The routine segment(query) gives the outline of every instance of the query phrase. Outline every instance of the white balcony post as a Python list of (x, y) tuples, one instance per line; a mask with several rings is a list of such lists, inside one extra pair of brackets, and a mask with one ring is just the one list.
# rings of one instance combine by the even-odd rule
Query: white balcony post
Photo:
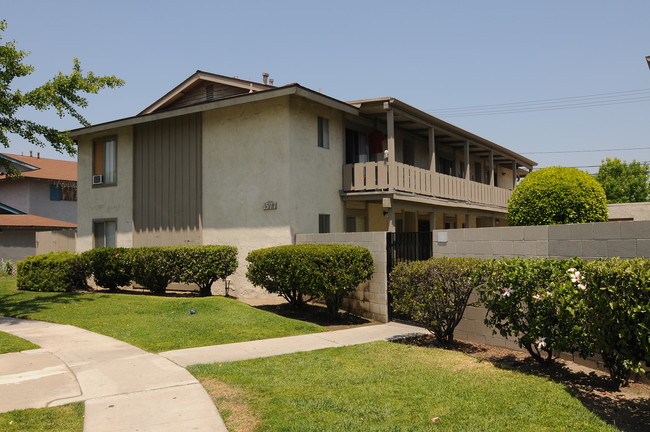
[(385, 111), (386, 109), (387, 121), (387, 143), (388, 157), (387, 162), (391, 163), (395, 162), (395, 137), (394, 116), (394, 112), (389, 103), (385, 101), (384, 106)]
[(494, 154), (493, 150), (489, 150), (489, 185), (491, 186), (495, 186), (494, 181)]
[(469, 141), (466, 141), (465, 144), (464, 148), (465, 170), (465, 178), (466, 180), (470, 180), (470, 171), (469, 150)]
[(429, 154), (430, 158), (429, 169), (431, 172), (435, 172), (436, 168), (435, 167), (436, 162), (435, 145), (435, 131), (433, 127), (432, 126), (429, 130), (428, 136), (429, 140)]

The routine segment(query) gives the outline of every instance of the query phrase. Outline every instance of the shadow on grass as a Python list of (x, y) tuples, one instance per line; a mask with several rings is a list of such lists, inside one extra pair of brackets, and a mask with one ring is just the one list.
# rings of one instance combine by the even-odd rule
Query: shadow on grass
[[(545, 366), (537, 362), (524, 353), (503, 348), (460, 341), (456, 340), (450, 345), (441, 345), (431, 336), (424, 336), (404, 339), (395, 342), (425, 347), (438, 348), (462, 352), (480, 360), (488, 361), (499, 368), (542, 377), (564, 385), (568, 392), (575, 397), (589, 410), (605, 422), (624, 432), (647, 432), (650, 427), (650, 399), (647, 392), (650, 387), (644, 384), (634, 384), (623, 393), (615, 391), (611, 381), (607, 375), (579, 366), (570, 368), (571, 363), (559, 361), (549, 366)], [(633, 396), (635, 386), (639, 388), (640, 393), (646, 393), (645, 397)]]
[(0, 316), (20, 318), (32, 318), (34, 314), (48, 310), (57, 305), (64, 305), (77, 304), (94, 300), (91, 296), (83, 296), (73, 293), (38, 293), (23, 291), (4, 293), (0, 294)]
[(255, 308), (269, 312), (288, 318), (312, 323), (328, 328), (328, 330), (335, 330), (373, 324), (374, 323), (370, 320), (345, 312), (339, 313), (338, 317), (334, 318), (328, 314), (326, 307), (318, 304), (308, 304), (301, 308), (293, 308), (287, 303), (273, 304), (255, 306)]

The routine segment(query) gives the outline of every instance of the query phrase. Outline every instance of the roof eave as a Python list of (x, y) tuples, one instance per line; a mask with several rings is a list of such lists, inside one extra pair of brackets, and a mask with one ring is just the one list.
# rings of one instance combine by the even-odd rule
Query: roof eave
[(73, 138), (117, 128), (190, 114), (216, 109), (291, 95), (297, 95), (351, 114), (358, 115), (359, 111), (356, 107), (296, 84), (292, 84), (285, 86), (271, 89), (227, 98), (162, 112), (134, 116), (69, 131), (68, 135)]

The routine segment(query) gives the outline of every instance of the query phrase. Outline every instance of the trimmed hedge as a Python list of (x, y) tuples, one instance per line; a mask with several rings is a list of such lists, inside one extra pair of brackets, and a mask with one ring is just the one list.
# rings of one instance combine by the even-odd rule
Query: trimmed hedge
[(35, 291), (66, 292), (76, 288), (86, 287), (85, 280), (89, 276), (90, 271), (83, 258), (78, 255), (67, 251), (62, 252), (52, 252), (40, 255), (28, 257), (24, 260), (17, 263), (17, 285), (19, 289)]
[[(97, 285), (104, 288), (115, 290), (122, 286), (128, 286), (134, 281), (150, 291), (160, 294), (165, 292), (168, 285), (173, 282), (196, 283), (202, 295), (211, 295), (211, 284), (230, 275), (237, 269), (237, 248), (229, 246), (210, 245), (202, 246), (144, 247), (130, 249), (110, 247), (94, 249), (78, 254), (67, 252), (41, 255), (28, 258), (20, 267), (19, 288), (46, 291), (64, 291), (73, 288), (87, 288), (86, 279), (92, 274)], [(48, 269), (60, 261), (65, 262), (66, 273)], [(51, 271), (56, 282), (48, 284), (48, 275)], [(58, 274), (70, 275), (64, 278)]]
[(333, 316), (337, 315), (343, 298), (363, 282), (371, 278), (374, 269), (372, 255), (367, 249), (357, 246), (337, 245), (304, 244), (273, 247), (255, 250), (249, 253), (246, 259), (249, 263), (247, 273), (247, 277), (252, 284), (262, 287), (271, 293), (276, 293), (282, 296), (294, 307), (299, 307), (314, 297), (324, 298), (329, 313)]
[(178, 280), (179, 270), (178, 247), (141, 247), (129, 250), (128, 255), (132, 272), (132, 279), (145, 288), (157, 294), (163, 294), (170, 283)]
[(207, 245), (203, 246), (186, 246), (173, 248), (180, 267), (178, 282), (190, 283), (194, 283), (199, 286), (201, 295), (206, 296), (211, 295), (211, 287), (213, 283), (220, 279), (224, 280), (229, 276), (234, 273), (238, 266), (237, 257), (237, 248), (232, 246), (212, 245)]
[(97, 285), (110, 290), (115, 290), (122, 286), (127, 286), (131, 284), (133, 277), (132, 266), (132, 262), (130, 254), (130, 249), (114, 247), (103, 247), (83, 252), (81, 255), (88, 260), (91, 271)]
[(461, 320), (474, 287), (480, 287), (484, 283), (485, 275), (481, 267), (483, 260), (472, 258), (432, 258), (426, 261), (402, 262), (395, 267), (390, 276), (390, 289), (392, 297), (392, 306), (396, 312), (405, 314), (407, 318), (422, 325), (434, 334), (437, 340), (442, 343), (447, 344), (453, 341), (454, 330)]

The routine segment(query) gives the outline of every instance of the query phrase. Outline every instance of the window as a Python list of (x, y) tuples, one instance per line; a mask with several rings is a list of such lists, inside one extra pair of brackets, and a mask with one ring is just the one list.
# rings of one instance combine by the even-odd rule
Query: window
[(346, 232), (366, 232), (366, 217), (362, 216), (346, 216)]
[(110, 138), (106, 138), (98, 139), (93, 142), (93, 185), (116, 185), (116, 139), (112, 137)]
[(329, 120), (318, 116), (318, 147), (329, 149)]
[(437, 172), (449, 175), (455, 175), (454, 163), (452, 160), (440, 157), (439, 156), (438, 161)]
[(319, 214), (318, 216), (319, 228), (319, 233), (330, 233), (330, 215), (328, 214)]
[(76, 184), (50, 184), (50, 201), (77, 201), (77, 191)]
[(369, 142), (368, 135), (351, 129), (346, 129), (346, 164), (361, 163), (369, 162)]
[(403, 140), (403, 163), (408, 165), (415, 166), (415, 146), (413, 142), (408, 140)]
[(480, 162), (475, 162), (474, 165), (474, 171), (472, 174), (472, 179), (473, 181), (482, 182), (481, 176), (482, 170), (482, 166)]
[(93, 228), (94, 246), (95, 248), (106, 247), (116, 247), (116, 227), (117, 223), (116, 220), (104, 220), (102, 221), (93, 221)]

